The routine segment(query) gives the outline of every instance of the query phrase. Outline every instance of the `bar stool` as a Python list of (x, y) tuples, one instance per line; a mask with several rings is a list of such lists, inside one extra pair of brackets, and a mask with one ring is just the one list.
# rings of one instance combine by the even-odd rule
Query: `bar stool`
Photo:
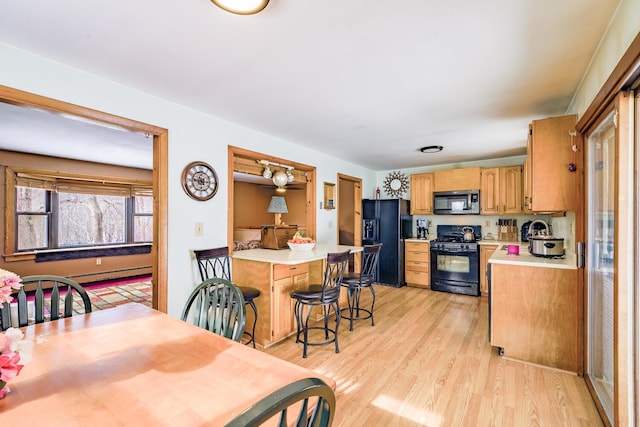
[[(373, 314), (376, 296), (373, 286), (382, 244), (364, 245), (363, 250), (362, 265), (360, 273), (355, 273), (351, 272), (344, 275), (342, 282), (342, 286), (347, 288), (348, 302), (348, 308), (341, 309), (341, 317), (350, 320), (350, 331), (353, 331), (353, 326), (354, 320), (362, 320), (371, 319), (371, 325), (375, 326)], [(361, 291), (366, 288), (370, 289), (372, 296), (372, 301), (370, 309), (361, 308), (360, 303)], [(364, 312), (363, 316), (359, 312)], [(348, 315), (342, 314), (348, 312)]]
[[(232, 282), (231, 275), (231, 266), (228, 247), (222, 247), (213, 249), (197, 250), (193, 250), (197, 261), (200, 274), (203, 281), (213, 278), (221, 278)], [(254, 313), (254, 319), (251, 332), (244, 332), (249, 338), (246, 344), (252, 344), (255, 349), (255, 328), (257, 323), (258, 313), (254, 300), (260, 296), (260, 290), (252, 287), (238, 286), (243, 294), (245, 304), (250, 306)]]
[[(326, 265), (322, 284), (312, 284), (305, 290), (295, 290), (290, 295), (295, 300), (294, 309), (297, 327), (296, 342), (303, 342), (303, 358), (307, 357), (307, 346), (317, 346), (335, 343), (335, 352), (339, 354), (338, 331), (340, 317), (339, 299), (342, 280), (348, 265), (350, 251), (339, 253), (327, 253)], [(323, 310), (324, 327), (309, 326), (309, 319), (314, 306), (321, 306)], [(318, 342), (309, 342), (308, 330), (323, 330), (325, 340)], [(336, 322), (335, 329), (330, 329), (328, 323), (331, 309), (336, 314)], [(304, 316), (305, 307), (308, 312)]]

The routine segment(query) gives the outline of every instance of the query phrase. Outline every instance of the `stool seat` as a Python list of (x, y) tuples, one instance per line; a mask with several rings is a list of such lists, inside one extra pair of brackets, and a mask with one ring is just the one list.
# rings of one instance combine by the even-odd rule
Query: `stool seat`
[(242, 292), (246, 303), (247, 303), (260, 296), (260, 292), (257, 288), (239, 286), (239, 287)]

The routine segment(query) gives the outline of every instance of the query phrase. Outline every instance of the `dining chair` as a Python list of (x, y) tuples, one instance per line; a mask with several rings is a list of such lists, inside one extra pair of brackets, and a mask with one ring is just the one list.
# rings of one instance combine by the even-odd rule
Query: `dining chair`
[[(335, 409), (336, 401), (334, 392), (324, 381), (318, 378), (304, 378), (283, 387), (264, 397), (228, 422), (224, 427), (254, 427), (259, 426), (279, 414), (277, 426), (314, 427), (328, 427), (332, 425)], [(292, 411), (296, 417), (295, 423), (288, 421), (289, 409), (298, 403), (299, 409)]]
[[(290, 295), (295, 300), (294, 311), (297, 326), (296, 343), (303, 342), (303, 358), (307, 357), (308, 346), (317, 346), (335, 343), (335, 352), (339, 354), (338, 332), (340, 317), (339, 298), (343, 276), (348, 266), (350, 251), (338, 253), (328, 253), (322, 284), (312, 284), (306, 289), (295, 290)], [(309, 326), (309, 320), (314, 306), (322, 306), (324, 326)], [(324, 341), (309, 342), (308, 330), (324, 330)], [(329, 329), (329, 317), (332, 309), (336, 317), (335, 329)]]
[[(341, 309), (341, 317), (350, 320), (350, 331), (353, 331), (353, 325), (355, 320), (362, 320), (371, 319), (371, 325), (375, 326), (373, 313), (376, 297), (373, 285), (378, 264), (379, 256), (382, 247), (382, 243), (372, 245), (363, 245), (362, 265), (360, 272), (353, 272), (345, 273), (342, 283), (342, 286), (347, 288), (348, 303), (348, 307)], [(372, 296), (372, 301), (369, 309), (362, 308), (360, 305), (361, 294), (363, 289), (369, 289)], [(342, 313), (349, 312), (348, 317)], [(364, 312), (363, 316), (360, 312)]]
[[(228, 246), (210, 249), (200, 250), (193, 250), (197, 261), (200, 276), (202, 281), (212, 278), (222, 278), (232, 282), (231, 273), (231, 265)], [(254, 314), (254, 318), (251, 332), (244, 332), (249, 338), (246, 344), (252, 344), (255, 349), (255, 331), (258, 315), (258, 311), (254, 299), (260, 297), (260, 291), (254, 287), (238, 286), (242, 292), (245, 303), (251, 307)]]
[(204, 281), (197, 286), (189, 296), (182, 312), (181, 319), (197, 326), (238, 342), (241, 342), (246, 320), (246, 313), (245, 304), (242, 293), (238, 287), (229, 281), (221, 278), (212, 278)]
[[(5, 330), (11, 327), (21, 327), (26, 326), (30, 323), (42, 323), (47, 320), (57, 320), (62, 317), (69, 317), (75, 314), (89, 313), (93, 310), (90, 299), (84, 288), (72, 279), (54, 275), (34, 275), (22, 277), (21, 281), (24, 286), (20, 288), (15, 297), (15, 305), (18, 314), (13, 320), (11, 313), (13, 306), (9, 303), (4, 303), (0, 309), (1, 330)], [(35, 286), (35, 290), (24, 290)]]

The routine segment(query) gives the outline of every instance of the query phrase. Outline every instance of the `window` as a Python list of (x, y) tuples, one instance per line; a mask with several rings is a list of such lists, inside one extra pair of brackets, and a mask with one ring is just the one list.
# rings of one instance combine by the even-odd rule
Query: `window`
[(65, 177), (40, 176), (23, 173), (18, 173), (13, 176), (13, 186), (12, 191), (15, 195), (15, 210), (13, 239), (16, 253), (44, 250), (96, 247), (145, 243), (151, 243), (153, 238), (153, 199), (150, 186), (137, 184), (107, 183), (103, 180), (93, 181), (86, 178), (75, 181)]

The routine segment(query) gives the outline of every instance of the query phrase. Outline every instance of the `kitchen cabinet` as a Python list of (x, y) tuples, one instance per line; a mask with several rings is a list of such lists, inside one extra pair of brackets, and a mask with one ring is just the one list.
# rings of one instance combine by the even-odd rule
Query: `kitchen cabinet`
[(569, 115), (533, 121), (529, 127), (529, 135), (527, 149), (527, 156), (524, 169), (525, 173), (524, 182), (524, 206), (526, 212), (559, 212), (575, 210), (576, 178), (576, 173), (569, 170), (569, 164), (573, 161), (572, 154), (572, 145), (579, 149), (582, 145), (582, 139), (580, 134), (575, 134), (577, 115)]
[(491, 345), (501, 348), (503, 356), (572, 372), (582, 375), (581, 350), (582, 330), (581, 326), (583, 301), (575, 269), (550, 268), (492, 263), (491, 268), (490, 323)]
[(408, 286), (420, 287), (425, 288), (430, 288), (430, 243), (427, 241), (420, 242), (412, 241), (405, 241), (405, 279)]
[(249, 286), (259, 289), (261, 293), (259, 297), (254, 300), (258, 310), (258, 319), (255, 335), (256, 345), (266, 347), (295, 332), (295, 320), (293, 314), (293, 302), (290, 296), (292, 290), (305, 287), (309, 282), (322, 283), (323, 265), (322, 260), (292, 264), (281, 264), (234, 258), (232, 267), (234, 280), (239, 286)]
[(304, 288), (309, 284), (309, 264), (290, 265), (278, 264), (273, 265), (273, 303), (272, 326), (272, 340), (277, 341), (289, 335), (296, 329), (293, 306), (294, 302), (290, 295), (295, 289)]
[(433, 214), (433, 173), (424, 173), (420, 174), (412, 174), (410, 180), (410, 213), (413, 215), (428, 215)]
[(481, 214), (491, 215), (504, 214), (522, 214), (522, 165), (515, 165), (513, 166), (487, 168), (483, 168), (481, 172), (481, 185), (480, 189), (481, 205)]
[(490, 258), (498, 247), (498, 245), (487, 245), (483, 244), (479, 245), (480, 249), (480, 288), (482, 296), (488, 296), (488, 283), (487, 274), (489, 258)]
[(481, 183), (481, 172), (480, 167), (474, 167), (470, 168), (439, 170), (433, 173), (434, 177), (433, 186), (435, 192), (444, 191), (475, 190), (480, 189)]

